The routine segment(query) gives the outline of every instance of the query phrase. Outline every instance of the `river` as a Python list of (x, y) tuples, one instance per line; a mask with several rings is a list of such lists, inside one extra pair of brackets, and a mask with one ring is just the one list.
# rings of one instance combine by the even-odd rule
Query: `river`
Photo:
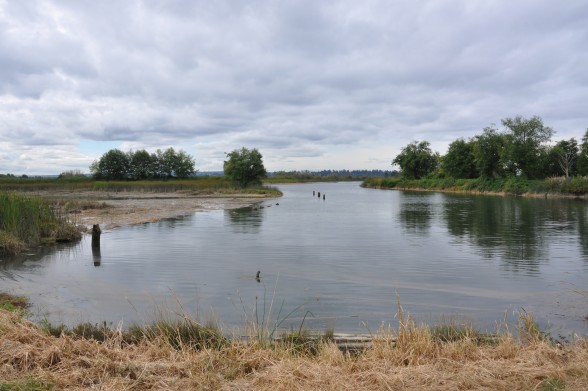
[(119, 228), (103, 233), (100, 248), (92, 248), (89, 236), (77, 244), (45, 249), (0, 264), (0, 290), (29, 296), (33, 304), (32, 317), (57, 323), (106, 322), (124, 326), (182, 313), (205, 322), (217, 322), (226, 332), (243, 332), (247, 325), (280, 322), (282, 328), (292, 328), (333, 329), (339, 332), (375, 332), (380, 326), (397, 325), (397, 303), (418, 322), (434, 323), (441, 322), (471, 323), (480, 330), (492, 332), (505, 321), (512, 326), (521, 310), (533, 313), (541, 327), (555, 336), (588, 335), (588, 205), (583, 201), (362, 189), (357, 182), (279, 185), (283, 198), (264, 201), (252, 208), (196, 213), (187, 217), (148, 224)]

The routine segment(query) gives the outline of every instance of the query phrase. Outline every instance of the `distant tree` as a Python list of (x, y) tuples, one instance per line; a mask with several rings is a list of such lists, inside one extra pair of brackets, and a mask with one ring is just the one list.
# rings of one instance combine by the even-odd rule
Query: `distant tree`
[(157, 150), (154, 158), (155, 158), (156, 175), (162, 178), (167, 178), (176, 177), (183, 178), (191, 176), (195, 173), (195, 163), (193, 157), (182, 150), (177, 152), (171, 147), (163, 151)]
[(66, 178), (79, 177), (83, 177), (85, 176), (83, 172), (81, 170), (75, 169), (77, 170), (66, 170), (59, 174), (58, 178)]
[(541, 163), (547, 149), (542, 145), (549, 142), (554, 133), (553, 129), (544, 125), (542, 119), (537, 116), (527, 119), (517, 115), (516, 117), (503, 119), (502, 123), (507, 129), (507, 135), (505, 148), (503, 156), (503, 162), (508, 172), (516, 175), (520, 175), (529, 178), (538, 178), (546, 176)]
[(582, 142), (580, 146), (579, 154), (577, 160), (577, 174), (583, 176), (588, 175), (588, 129), (586, 129), (585, 133), (582, 139)]
[(448, 176), (455, 178), (476, 178), (478, 174), (475, 163), (474, 154), (474, 142), (467, 142), (462, 139), (458, 139), (450, 144), (446, 155), (442, 159), (442, 165), (443, 169)]
[(236, 185), (240, 187), (246, 187), (250, 185), (261, 184), (261, 180), (268, 175), (264, 166), (261, 153), (256, 149), (250, 150), (244, 147), (239, 150), (235, 150), (227, 154), (227, 160), (225, 161), (223, 166), (225, 175)]
[(112, 149), (104, 154), (100, 159), (91, 165), (90, 169), (96, 179), (113, 180), (122, 180), (128, 178), (129, 168), (129, 162), (128, 155), (118, 149)]
[(400, 154), (395, 157), (392, 163), (400, 166), (402, 175), (407, 178), (418, 179), (424, 177), (434, 171), (437, 167), (438, 158), (432, 151), (430, 148), (430, 143), (426, 141), (422, 141), (420, 142), (414, 141), (402, 149)]
[(492, 127), (487, 127), (483, 130), (483, 134), (475, 137), (473, 141), (473, 153), (475, 166), (480, 176), (485, 178), (504, 177), (504, 170), (501, 163), (501, 159), (506, 141), (505, 136)]
[(173, 167), (174, 175), (179, 178), (185, 178), (191, 176), (196, 172), (195, 167), (195, 162), (191, 155), (188, 154), (182, 150), (179, 150), (175, 155), (173, 162)]
[(155, 166), (156, 162), (153, 155), (143, 149), (144, 150), (131, 151), (128, 153), (129, 159), (129, 177), (132, 179), (141, 180), (155, 177)]
[(195, 172), (194, 165), (194, 161), (193, 157), (182, 150), (177, 152), (171, 147), (164, 151), (159, 150), (155, 153), (151, 154), (144, 150), (132, 151), (125, 153), (117, 149), (110, 150), (91, 165), (90, 169), (96, 179), (114, 180), (131, 179), (138, 179), (169, 178), (173, 177), (184, 178), (190, 176)]

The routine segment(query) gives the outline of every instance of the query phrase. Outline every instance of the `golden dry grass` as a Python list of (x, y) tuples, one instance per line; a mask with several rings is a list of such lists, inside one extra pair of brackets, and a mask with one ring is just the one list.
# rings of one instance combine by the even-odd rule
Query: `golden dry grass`
[(406, 323), (399, 333), (383, 332), (375, 340), (372, 348), (356, 356), (344, 355), (334, 344), (324, 344), (316, 356), (295, 355), (286, 348), (265, 349), (254, 343), (235, 342), (218, 350), (175, 349), (163, 340), (146, 341), (136, 345), (125, 345), (116, 336), (103, 343), (64, 336), (59, 338), (47, 336), (37, 326), (14, 313), (0, 310), (0, 389), (40, 389), (158, 390), (424, 390), (555, 390), (565, 386), (566, 390), (588, 390), (588, 343), (584, 339), (568, 346), (556, 346), (538, 337), (523, 344), (506, 333), (491, 344), (482, 344), (466, 337), (456, 342), (444, 343), (435, 340), (429, 329)]

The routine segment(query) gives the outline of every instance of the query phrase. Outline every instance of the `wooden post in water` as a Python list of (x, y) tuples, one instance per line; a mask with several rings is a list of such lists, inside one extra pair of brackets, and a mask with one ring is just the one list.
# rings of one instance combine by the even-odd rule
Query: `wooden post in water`
[(313, 196), (315, 196), (315, 191), (313, 189)]
[(325, 200), (325, 194), (323, 194), (323, 200)]
[(321, 195), (320, 190), (318, 193), (318, 196), (320, 199)]
[(99, 224), (94, 224), (92, 230), (92, 254), (93, 256), (94, 266), (97, 267), (101, 265), (101, 253), (100, 242), (101, 230)]

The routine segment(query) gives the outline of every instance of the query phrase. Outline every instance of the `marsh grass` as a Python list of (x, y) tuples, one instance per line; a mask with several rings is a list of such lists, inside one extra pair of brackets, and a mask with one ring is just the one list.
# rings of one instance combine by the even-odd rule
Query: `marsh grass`
[(0, 308), (13, 312), (17, 312), (24, 313), (25, 309), (29, 306), (29, 301), (27, 297), (10, 294), (6, 292), (0, 292)]
[(41, 323), (41, 329), (48, 335), (55, 337), (66, 336), (77, 339), (91, 340), (103, 343), (112, 340), (118, 340), (125, 345), (134, 345), (149, 342), (160, 341), (177, 350), (192, 349), (198, 350), (205, 349), (219, 349), (226, 345), (228, 340), (223, 335), (219, 328), (211, 324), (204, 325), (194, 320), (184, 317), (183, 319), (167, 320), (160, 319), (146, 326), (132, 325), (126, 330), (106, 323), (82, 323), (70, 328), (62, 324), (56, 326), (44, 319)]
[(44, 243), (75, 240), (81, 237), (80, 231), (76, 226), (69, 222), (66, 215), (61, 213), (39, 197), (10, 192), (0, 192), (0, 253), (12, 255), (18, 253), (27, 247)]
[[(374, 337), (373, 347), (353, 356), (341, 352), (333, 343), (326, 341), (317, 348), (308, 349), (298, 332), (292, 337), (296, 350), (290, 345), (274, 345), (266, 349), (256, 341), (228, 340), (222, 344), (211, 344), (211, 348), (196, 348), (190, 343), (170, 343), (166, 333), (147, 338), (146, 330), (136, 331), (136, 343), (125, 343), (118, 329), (102, 342), (63, 333), (57, 338), (46, 334), (37, 326), (16, 314), (0, 309), (0, 384), (7, 390), (81, 389), (170, 390), (204, 389), (306, 390), (310, 389), (333, 390), (374, 390), (391, 389), (414, 390), (428, 389), (443, 390), (465, 389), (538, 390), (584, 390), (588, 388), (588, 342), (580, 339), (569, 345), (557, 346), (543, 340), (518, 340), (508, 333), (499, 336), (495, 344), (480, 344), (466, 333), (458, 333), (459, 338), (438, 338), (430, 327), (416, 326), (408, 314), (400, 311), (398, 328), (382, 328)], [(176, 326), (170, 328), (171, 335), (176, 333)]]
[(24, 192), (39, 191), (99, 191), (116, 193), (123, 192), (188, 192), (198, 195), (207, 195), (219, 193), (224, 194), (260, 194), (274, 196), (278, 196), (282, 194), (275, 188), (265, 186), (259, 186), (243, 189), (234, 187), (230, 181), (223, 177), (200, 177), (184, 179), (154, 180), (126, 181), (99, 181), (84, 177), (62, 178), (0, 178), (0, 190), (7, 191), (20, 191)]

